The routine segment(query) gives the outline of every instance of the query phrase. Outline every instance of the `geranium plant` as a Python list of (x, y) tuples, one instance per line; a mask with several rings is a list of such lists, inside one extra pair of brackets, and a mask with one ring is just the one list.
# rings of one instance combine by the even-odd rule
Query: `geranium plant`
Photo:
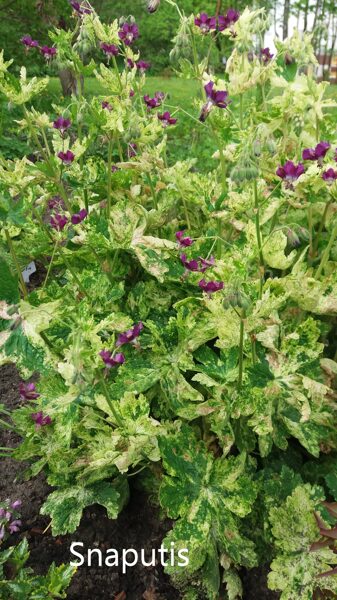
[[(313, 78), (314, 56), (308, 35), (292, 37), (277, 45), (277, 54), (261, 46), (261, 34), (269, 25), (264, 9), (186, 16), (173, 0), (166, 0), (181, 17), (171, 56), (181, 77), (194, 78), (201, 86), (190, 115), (191, 126), (215, 141), (214, 169), (206, 175), (197, 171), (187, 148), (185, 160), (176, 162), (167, 149), (182, 110), (170, 104), (166, 89), (148, 94), (145, 57), (140, 57), (136, 45), (142, 28), (131, 19), (104, 24), (88, 2), (74, 2), (74, 31), (52, 30), (48, 47), (27, 37), (22, 41), (32, 55), (39, 50), (48, 58), (72, 70), (78, 81), (78, 96), (52, 105), (48, 114), (34, 109), (34, 98), (45, 90), (49, 80), (28, 80), (23, 68), (18, 80), (10, 73), (10, 61), (0, 58), (0, 92), (23, 111), (17, 126), (26, 135), (36, 159), (0, 160), (2, 237), (1, 254), (1, 363), (16, 362), (22, 376), (22, 407), (14, 412), (13, 421), (23, 440), (13, 456), (30, 463), (26, 478), (43, 471), (54, 489), (42, 507), (42, 514), (50, 515), (54, 536), (77, 530), (84, 507), (97, 502), (115, 519), (129, 498), (129, 477), (134, 475), (175, 522), (163, 544), (189, 549), (189, 567), (167, 569), (185, 599), (217, 599), (221, 585), (230, 600), (243, 596), (239, 570), (272, 561), (269, 585), (285, 599), (309, 600), (313, 594), (336, 592), (334, 536), (324, 533), (334, 527), (326, 503), (337, 500), (336, 467), (336, 350), (334, 330), (337, 309), (336, 136), (326, 84)], [(222, 77), (213, 72), (208, 56), (219, 36), (227, 36), (233, 48)], [(21, 271), (32, 259), (46, 268), (43, 284), (29, 292)], [(82, 90), (82, 79), (93, 75), (107, 92), (88, 100)], [(160, 2), (150, 0), (148, 11), (160, 10)], [(328, 535), (328, 544), (318, 544), (321, 535)], [(33, 385), (30, 378), (36, 371), (40, 375)], [(89, 57), (96, 50), (100, 64)]]

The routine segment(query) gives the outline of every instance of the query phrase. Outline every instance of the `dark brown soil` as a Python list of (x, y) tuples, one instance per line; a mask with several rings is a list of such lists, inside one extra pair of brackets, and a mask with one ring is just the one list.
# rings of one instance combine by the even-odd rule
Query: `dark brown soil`
[[(22, 499), (22, 531), (16, 536), (11, 536), (11, 543), (15, 543), (25, 535), (28, 539), (31, 553), (29, 564), (37, 573), (43, 573), (54, 560), (56, 564), (67, 563), (73, 558), (70, 554), (70, 544), (74, 541), (84, 542), (84, 548), (99, 548), (104, 552), (108, 548), (116, 548), (120, 554), (124, 548), (145, 549), (146, 556), (151, 556), (151, 550), (159, 547), (166, 532), (171, 526), (170, 522), (160, 521), (156, 509), (150, 504), (146, 495), (134, 490), (128, 505), (115, 521), (107, 518), (105, 510), (96, 504), (85, 511), (79, 529), (71, 536), (52, 537), (50, 530), (43, 533), (49, 523), (48, 519), (39, 515), (39, 511), (44, 499), (51, 489), (41, 474), (29, 482), (22, 481), (23, 465), (10, 458), (3, 458), (0, 462), (0, 498)], [(161, 566), (146, 567), (139, 564), (124, 573), (114, 567), (79, 567), (68, 592), (67, 600), (178, 600), (182, 597), (171, 585)], [(12, 364), (0, 368), (0, 401), (10, 410), (20, 406), (20, 399), (18, 393), (20, 378), (17, 371)], [(244, 575), (245, 594), (243, 600), (273, 600), (280, 597), (266, 589), (266, 569), (255, 569)], [(0, 430), (0, 447), (14, 447), (19, 444), (20, 438), (13, 432)]]

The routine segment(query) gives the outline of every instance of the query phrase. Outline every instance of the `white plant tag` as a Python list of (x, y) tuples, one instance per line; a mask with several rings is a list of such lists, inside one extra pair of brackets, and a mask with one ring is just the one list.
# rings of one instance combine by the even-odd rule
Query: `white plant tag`
[(24, 270), (22, 272), (23, 279), (25, 283), (29, 283), (30, 279), (30, 276), (37, 271), (36, 266), (34, 261), (32, 261), (32, 262), (28, 264)]

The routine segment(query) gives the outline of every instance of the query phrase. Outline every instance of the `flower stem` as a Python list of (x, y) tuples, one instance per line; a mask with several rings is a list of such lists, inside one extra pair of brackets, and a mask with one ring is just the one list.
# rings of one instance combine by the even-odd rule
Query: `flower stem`
[(239, 365), (238, 386), (238, 391), (240, 390), (242, 386), (243, 376), (243, 362), (244, 340), (244, 332), (245, 312), (243, 309), (240, 318), (240, 331), (239, 352)]
[(123, 85), (121, 79), (120, 74), (117, 63), (116, 58), (115, 56), (112, 56), (113, 63), (114, 65), (114, 69), (115, 69), (118, 80), (120, 91), (122, 92), (123, 89)]
[(28, 292), (25, 283), (23, 279), (22, 272), (16, 255), (14, 245), (7, 229), (6, 228), (4, 229), (5, 233), (6, 239), (12, 259), (16, 268), (21, 290), (24, 298), (26, 299), (28, 295)]
[(110, 218), (111, 206), (111, 192), (112, 170), (112, 140), (113, 139), (109, 138), (108, 147), (108, 165), (107, 170), (108, 168), (107, 177), (107, 215), (108, 219)]
[(321, 277), (320, 276), (328, 261), (331, 249), (336, 239), (337, 235), (337, 221), (333, 229), (330, 237), (329, 242), (323, 254), (318, 268), (315, 274), (315, 278)]
[(253, 187), (254, 197), (254, 201), (255, 223), (256, 233), (258, 248), (259, 257), (260, 277), (260, 284), (259, 297), (262, 297), (263, 282), (264, 268), (264, 261), (262, 247), (263, 246), (262, 242), (262, 238), (260, 224), (260, 211), (258, 193), (257, 185), (257, 181), (258, 180), (254, 179)]
[(57, 240), (56, 240), (51, 258), (48, 268), (45, 280), (42, 287), (42, 292), (43, 292), (45, 288), (49, 278), (50, 273), (55, 256), (56, 251), (58, 246), (59, 241)]
[(242, 131), (244, 127), (243, 120), (243, 95), (241, 92), (240, 97), (240, 127)]
[(317, 251), (320, 239), (323, 229), (325, 225), (326, 218), (329, 208), (333, 201), (333, 199), (330, 199), (325, 205), (325, 207), (319, 227), (318, 231), (313, 244), (313, 255), (314, 257)]
[(110, 397), (109, 391), (108, 389), (105, 381), (103, 375), (101, 375), (100, 380), (104, 391), (104, 395), (111, 411), (114, 417), (117, 424), (120, 428), (123, 428), (123, 422), (120, 416), (116, 410), (112, 401)]

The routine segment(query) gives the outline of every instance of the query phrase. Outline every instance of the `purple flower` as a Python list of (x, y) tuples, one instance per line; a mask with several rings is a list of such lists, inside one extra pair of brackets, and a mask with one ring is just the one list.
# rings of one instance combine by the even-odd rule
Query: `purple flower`
[(285, 180), (290, 185), (301, 176), (304, 172), (304, 167), (302, 163), (296, 165), (291, 161), (287, 161), (283, 166), (279, 166), (276, 173), (280, 178)]
[(136, 143), (129, 143), (128, 146), (128, 157), (131, 158), (135, 157), (137, 153), (137, 150), (138, 148)]
[(323, 159), (328, 151), (330, 147), (330, 143), (329, 142), (325, 142), (323, 141), (318, 143), (315, 148), (307, 148), (303, 150), (302, 155), (303, 160), (310, 160), (314, 161), (317, 160), (320, 165), (322, 165)]
[(134, 97), (135, 93), (136, 92), (132, 89), (130, 89), (129, 96), (130, 98)]
[(166, 111), (162, 114), (158, 113), (158, 118), (162, 123), (165, 128), (170, 125), (175, 125), (178, 119), (171, 117), (170, 112)]
[(229, 102), (227, 99), (228, 95), (228, 91), (216, 91), (214, 88), (215, 82), (211, 81), (206, 85), (204, 87), (207, 97), (207, 101), (202, 108), (201, 114), (199, 118), (200, 122), (204, 122), (209, 114), (213, 107), (213, 106), (217, 106), (218, 108), (225, 109)]
[(74, 0), (70, 0), (70, 4), (74, 11), (78, 13), (81, 16), (85, 14), (91, 14), (92, 10), (88, 7), (82, 5), (81, 2), (78, 2)]
[(72, 224), (76, 225), (77, 224), (81, 223), (87, 216), (88, 214), (87, 210), (83, 208), (79, 212), (72, 215), (71, 220)]
[(22, 505), (22, 501), (18, 499), (18, 500), (15, 501), (11, 503), (11, 507), (13, 510), (17, 510)]
[(64, 209), (65, 207), (64, 201), (60, 196), (56, 195), (57, 196), (54, 196), (48, 200), (48, 208), (51, 209), (56, 209), (54, 208), (60, 209)]
[(203, 279), (201, 280), (200, 280), (198, 284), (201, 289), (209, 295), (223, 289), (224, 285), (224, 283), (220, 281), (211, 281), (207, 282)]
[(57, 53), (57, 48), (53, 47), (43, 46), (41, 48), (41, 52), (47, 60), (51, 60)]
[(181, 260), (186, 269), (190, 271), (195, 271), (203, 273), (210, 267), (214, 265), (215, 261), (213, 256), (208, 260), (201, 257), (198, 257), (198, 259), (193, 259), (189, 261), (187, 259), (186, 255), (182, 254), (180, 257)]
[(209, 17), (208, 14), (203, 12), (199, 16), (195, 18), (194, 22), (195, 24), (200, 30), (202, 34), (207, 34), (211, 30), (215, 30), (217, 26), (217, 24), (216, 17)]
[(39, 412), (31, 414), (31, 417), (35, 424), (37, 430), (42, 427), (48, 425), (50, 425), (52, 421), (50, 417), (48, 416), (43, 416), (43, 412), (39, 410)]
[(188, 236), (184, 237), (184, 231), (177, 231), (175, 235), (177, 240), (182, 247), (187, 247), (191, 246), (194, 242), (194, 240), (193, 240), (189, 237)]
[(328, 169), (322, 173), (322, 177), (326, 182), (331, 184), (335, 182), (337, 179), (337, 171), (332, 168), (330, 168)]
[(113, 56), (117, 56), (119, 52), (119, 50), (117, 46), (113, 44), (109, 44), (102, 42), (100, 45), (101, 48), (108, 58), (110, 58)]
[(150, 69), (151, 65), (151, 63), (141, 60), (135, 64), (140, 73), (142, 73), (142, 74), (146, 72), (146, 70)]
[(21, 38), (21, 42), (25, 45), (27, 49), (32, 48), (39, 47), (39, 43), (37, 40), (33, 40), (30, 35), (26, 35)]
[(240, 17), (240, 13), (234, 9), (230, 8), (227, 12), (225, 16), (221, 15), (219, 15), (218, 20), (218, 31), (222, 31), (234, 24), (239, 18)]
[(75, 156), (72, 151), (68, 150), (65, 152), (62, 151), (57, 154), (58, 158), (65, 164), (71, 165), (70, 164), (74, 161)]
[(135, 64), (133, 60), (129, 58), (127, 58), (126, 65), (127, 63), (127, 67), (131, 69), (135, 67)]
[(111, 104), (107, 101), (102, 101), (101, 106), (104, 110), (105, 109), (109, 111), (112, 111), (113, 108)]
[(124, 43), (124, 44), (128, 46), (132, 44), (139, 36), (139, 30), (137, 25), (136, 24), (132, 24), (124, 23), (118, 33), (119, 37)]
[(272, 59), (274, 55), (275, 54), (271, 54), (270, 49), (267, 47), (261, 50), (261, 59), (265, 64), (269, 63)]
[(111, 169), (112, 173), (114, 173), (121, 170), (117, 165), (112, 165)]
[(133, 342), (140, 334), (144, 327), (143, 323), (140, 321), (139, 323), (134, 325), (133, 328), (130, 329), (123, 333), (119, 335), (116, 343), (116, 347), (118, 347), (124, 344)]
[(71, 122), (70, 119), (65, 118), (61, 116), (60, 115), (53, 123), (53, 128), (54, 128), (60, 131), (62, 136), (63, 136), (67, 129), (71, 126)]
[(33, 400), (37, 399), (40, 395), (41, 394), (37, 393), (35, 384), (31, 382), (27, 382), (29, 383), (22, 383), (19, 385), (19, 389), (20, 397), (22, 400)]
[(68, 221), (67, 217), (63, 215), (55, 213), (52, 217), (51, 216), (50, 223), (51, 227), (59, 231), (63, 230)]
[(158, 107), (161, 105), (165, 95), (163, 92), (156, 92), (153, 98), (152, 98), (148, 95), (144, 95), (143, 99), (148, 108), (149, 109), (153, 109)]
[(125, 361), (125, 357), (123, 353), (117, 353), (113, 356), (111, 351), (107, 350), (102, 350), (99, 354), (108, 369), (118, 366), (124, 363)]
[(10, 534), (12, 534), (19, 531), (20, 528), (22, 524), (22, 521), (20, 520), (14, 520), (10, 523), (9, 523), (8, 527)]

